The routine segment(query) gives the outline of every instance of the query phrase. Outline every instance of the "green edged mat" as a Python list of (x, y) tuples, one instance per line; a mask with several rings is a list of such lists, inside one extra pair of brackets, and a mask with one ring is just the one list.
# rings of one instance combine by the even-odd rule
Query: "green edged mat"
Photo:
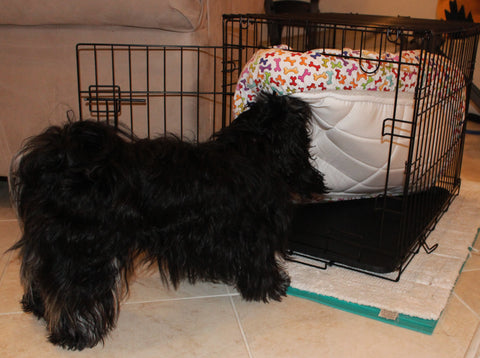
[(439, 243), (439, 247), (431, 255), (422, 251), (417, 254), (403, 273), (399, 282), (393, 282), (334, 266), (322, 270), (289, 261), (287, 266), (292, 279), (288, 294), (390, 324), (427, 334), (432, 334), (447, 304), (459, 276), (469, 256), (472, 247), (480, 235), (478, 213), (480, 209), (480, 184), (471, 182), (463, 183), (461, 193), (452, 204), (428, 239), (429, 244)]
[(290, 287), (287, 294), (313, 301), (338, 309), (390, 324), (427, 334), (432, 334), (437, 324), (438, 320), (433, 320), (419, 318), (383, 310), (379, 308), (347, 302), (333, 297), (324, 296), (310, 292), (297, 289)]

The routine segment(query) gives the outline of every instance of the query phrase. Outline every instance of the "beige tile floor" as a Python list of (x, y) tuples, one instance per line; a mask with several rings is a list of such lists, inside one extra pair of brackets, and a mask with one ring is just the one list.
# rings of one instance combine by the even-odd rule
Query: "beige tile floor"
[[(136, 282), (131, 286), (131, 294), (122, 307), (118, 326), (102, 346), (80, 352), (65, 351), (46, 343), (44, 323), (22, 312), (18, 303), (21, 293), (18, 276), (19, 262), (15, 255), (8, 253), (0, 256), (0, 357), (61, 357), (65, 356), (108, 357), (281, 357), (349, 357), (433, 357), (438, 358), (477, 357), (480, 343), (480, 257), (477, 243), (435, 331), (431, 336), (392, 326), (294, 297), (287, 297), (280, 303), (245, 303), (229, 286), (208, 284), (182, 285), (177, 292), (162, 287), (155, 272), (139, 272)], [(6, 250), (20, 235), (19, 227), (8, 201), (6, 183), (0, 183), (0, 252)], [(467, 180), (480, 181), (480, 136), (467, 135), (462, 177)], [(480, 125), (472, 124), (471, 128), (480, 129)], [(477, 223), (480, 228), (480, 212)]]

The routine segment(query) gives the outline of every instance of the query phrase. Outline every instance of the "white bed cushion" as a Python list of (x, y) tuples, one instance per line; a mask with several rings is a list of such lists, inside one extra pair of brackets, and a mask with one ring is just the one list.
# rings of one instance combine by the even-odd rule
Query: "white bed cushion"
[[(325, 198), (330, 199), (351, 199), (376, 194), (383, 193), (385, 186), (390, 142), (388, 137), (381, 137), (383, 120), (391, 116), (393, 108), (393, 99), (394, 93), (387, 93), (363, 91), (324, 91), (312, 93), (298, 93), (294, 95), (310, 104), (313, 113), (311, 153), (315, 166), (320, 172), (324, 173), (326, 184), (331, 191)], [(404, 179), (405, 162), (408, 152), (408, 141), (404, 138), (397, 138), (392, 149), (390, 174), (388, 184), (390, 194), (401, 193)], [(413, 97), (411, 93), (400, 93), (397, 106), (397, 117), (402, 118), (411, 118), (413, 113)], [(408, 125), (397, 122), (395, 133), (410, 131)]]

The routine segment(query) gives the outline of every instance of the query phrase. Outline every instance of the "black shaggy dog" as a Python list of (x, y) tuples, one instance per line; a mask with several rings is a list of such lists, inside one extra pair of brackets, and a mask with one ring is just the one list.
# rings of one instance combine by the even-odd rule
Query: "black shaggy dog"
[(24, 288), (23, 309), (46, 321), (50, 342), (65, 348), (81, 350), (101, 342), (116, 324), (121, 296), (128, 291), (128, 278), (139, 255), (149, 262), (158, 264), (162, 279), (176, 287), (181, 280), (206, 280), (234, 285), (245, 300), (280, 300), (289, 285), (289, 277), (278, 260), (285, 256), (291, 216), (291, 196), (309, 197), (312, 192), (320, 193), (325, 190), (322, 175), (310, 165), (308, 123), (311, 115), (309, 106), (295, 98), (262, 94), (256, 102), (228, 126), (214, 135), (210, 141), (199, 144), (184, 142), (171, 136), (150, 140), (128, 140), (115, 128), (98, 122), (84, 121), (69, 123), (62, 127), (50, 127), (44, 133), (30, 139), (13, 161), (10, 179), (12, 197), (23, 227), (23, 236), (11, 249), (19, 249), (22, 261), (21, 278)]

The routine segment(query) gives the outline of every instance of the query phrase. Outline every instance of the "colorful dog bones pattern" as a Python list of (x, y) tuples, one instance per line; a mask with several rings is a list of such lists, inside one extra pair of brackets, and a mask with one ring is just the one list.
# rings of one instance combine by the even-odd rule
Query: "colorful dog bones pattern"
[[(234, 101), (233, 113), (235, 117), (246, 109), (249, 103), (254, 101), (257, 93), (263, 90), (283, 95), (297, 92), (335, 90), (395, 91), (397, 85), (399, 54), (384, 53), (379, 61), (379, 54), (374, 52), (347, 49), (341, 50), (330, 49), (324, 50), (312, 50), (304, 53), (290, 51), (283, 48), (271, 48), (257, 51), (245, 66), (238, 80)], [(400, 81), (399, 90), (403, 92), (414, 92), (418, 75), (420, 59), (420, 50), (411, 50), (402, 52)], [(427, 80), (435, 74), (445, 82), (451, 73), (446, 61), (439, 61), (440, 56), (428, 56)], [(447, 89), (453, 86), (442, 86)], [(440, 72), (444, 76), (438, 76)]]

